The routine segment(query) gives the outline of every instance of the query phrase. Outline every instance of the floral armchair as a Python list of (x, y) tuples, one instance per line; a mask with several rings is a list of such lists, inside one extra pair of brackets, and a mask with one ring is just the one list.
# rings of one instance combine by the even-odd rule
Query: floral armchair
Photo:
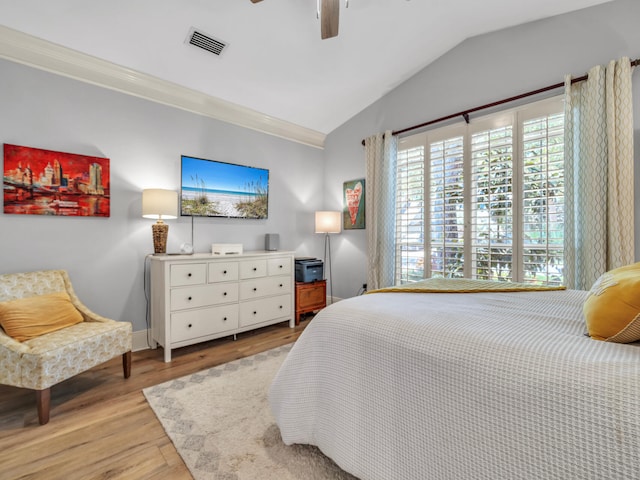
[(74, 293), (68, 274), (64, 269), (32, 272), (0, 275), (0, 303), (15, 300), (66, 291), (73, 305), (80, 313), (82, 318), (80, 322), (21, 342), (9, 336), (0, 327), (0, 384), (32, 389), (36, 391), (37, 408), (40, 425), (46, 424), (49, 420), (51, 386), (122, 354), (124, 377), (129, 378), (131, 370), (132, 329), (131, 323), (111, 320), (97, 315), (84, 306)]

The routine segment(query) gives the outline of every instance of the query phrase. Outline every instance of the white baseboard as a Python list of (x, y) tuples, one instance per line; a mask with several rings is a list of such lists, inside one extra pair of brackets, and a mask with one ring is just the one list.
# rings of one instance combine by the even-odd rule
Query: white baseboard
[(143, 329), (145, 330), (134, 331), (132, 337), (132, 349), (134, 352), (137, 351), (145, 350), (150, 348), (148, 341), (147, 335), (148, 329)]

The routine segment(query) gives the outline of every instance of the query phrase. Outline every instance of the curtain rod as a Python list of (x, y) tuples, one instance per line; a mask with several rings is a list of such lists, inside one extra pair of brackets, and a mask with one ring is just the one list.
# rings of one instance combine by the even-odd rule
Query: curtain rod
[[(397, 135), (445, 121), (457, 117), (462, 116), (467, 123), (469, 123), (469, 114), (482, 110), (490, 108), (531, 96), (556, 89), (564, 86), (565, 82), (561, 82), (507, 98), (487, 104), (469, 109), (416, 125), (392, 132), (392, 135)], [(572, 84), (584, 81), (588, 79), (588, 73), (580, 77), (574, 78), (571, 81)], [(630, 62), (632, 67), (640, 65), (640, 58)], [(361, 143), (365, 145), (364, 138)]]

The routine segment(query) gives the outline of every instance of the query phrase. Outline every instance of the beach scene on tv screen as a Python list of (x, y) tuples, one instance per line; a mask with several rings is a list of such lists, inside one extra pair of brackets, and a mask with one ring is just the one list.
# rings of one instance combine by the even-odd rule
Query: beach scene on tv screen
[(267, 218), (268, 208), (268, 170), (246, 166), (191, 157), (182, 156), (181, 207), (181, 214), (193, 216), (214, 216), (261, 219)]

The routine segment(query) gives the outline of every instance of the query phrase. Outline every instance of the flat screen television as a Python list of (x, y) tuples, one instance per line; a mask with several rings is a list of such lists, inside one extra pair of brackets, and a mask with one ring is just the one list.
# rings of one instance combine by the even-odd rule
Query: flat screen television
[(199, 216), (256, 219), (266, 219), (268, 215), (268, 200), (269, 170), (265, 169), (181, 155), (181, 185), (180, 206), (181, 216)]

